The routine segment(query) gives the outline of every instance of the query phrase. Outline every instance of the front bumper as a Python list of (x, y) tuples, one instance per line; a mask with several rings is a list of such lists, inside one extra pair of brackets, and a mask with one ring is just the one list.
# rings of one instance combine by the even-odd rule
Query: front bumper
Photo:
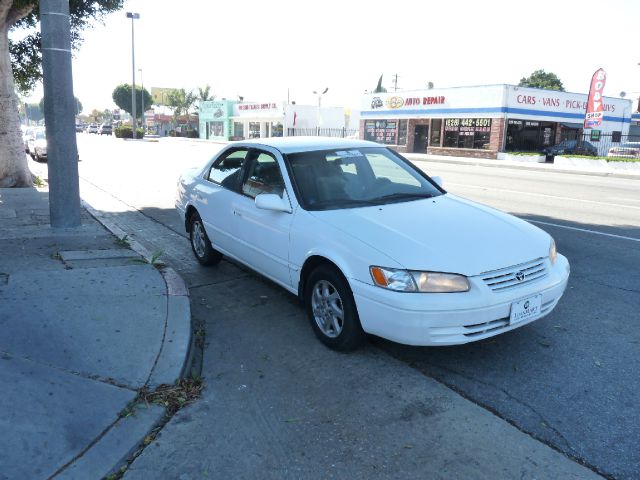
[[(470, 292), (442, 294), (410, 293), (394, 292), (357, 281), (350, 282), (363, 329), (367, 332), (402, 344), (423, 346), (464, 344), (493, 336), (515, 329), (544, 317), (554, 309), (565, 290), (570, 272), (569, 264), (565, 256), (559, 255), (555, 264), (551, 267), (547, 259), (548, 274), (537, 281), (501, 292), (493, 292), (476, 277), (470, 279), (471, 287)], [(541, 309), (539, 316), (514, 324), (510, 323), (511, 304), (537, 294), (543, 295)]]

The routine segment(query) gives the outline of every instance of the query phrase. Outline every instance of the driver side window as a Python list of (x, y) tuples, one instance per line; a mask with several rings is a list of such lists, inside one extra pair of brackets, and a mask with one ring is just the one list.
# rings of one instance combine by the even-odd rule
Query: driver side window
[(258, 152), (256, 157), (249, 166), (249, 171), (245, 181), (242, 186), (242, 193), (254, 199), (258, 195), (264, 193), (270, 193), (279, 195), (282, 199), (284, 190), (284, 183), (277, 160), (271, 154), (264, 152)]

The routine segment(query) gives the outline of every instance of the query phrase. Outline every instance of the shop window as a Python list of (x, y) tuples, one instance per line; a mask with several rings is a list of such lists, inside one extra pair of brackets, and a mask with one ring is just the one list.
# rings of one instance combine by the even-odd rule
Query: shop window
[(480, 118), (466, 118), (464, 119), (445, 119), (445, 125), (444, 146), (451, 148), (480, 149), (488, 149), (490, 144), (491, 124), (492, 119)]
[(241, 122), (234, 122), (234, 137), (239, 138), (244, 138), (244, 124)]
[(260, 122), (249, 122), (249, 138), (260, 138)]
[(397, 144), (400, 145), (406, 145), (407, 141), (407, 136), (408, 120), (399, 120), (398, 123), (398, 135)]
[(507, 130), (505, 151), (525, 151), (532, 152), (541, 151), (545, 148), (551, 146), (555, 143), (555, 137), (556, 127), (554, 123), (550, 122), (541, 122), (537, 121), (509, 119), (507, 122)]
[(281, 122), (272, 122), (271, 125), (271, 136), (274, 137), (282, 137), (283, 135), (283, 126)]
[(430, 133), (431, 135), (429, 145), (432, 146), (437, 147), (441, 146), (441, 137), (442, 123), (442, 119), (431, 119), (431, 129)]
[[(367, 140), (390, 145), (397, 145), (398, 121), (396, 120), (367, 120), (365, 123), (364, 139)], [(405, 144), (406, 142), (406, 130), (405, 132)]]
[(621, 136), (622, 132), (620, 131), (613, 131), (612, 134), (612, 142), (621, 142)]
[(211, 121), (213, 122), (208, 122), (209, 124), (209, 135), (212, 137), (223, 137), (224, 135), (224, 122), (218, 121)]

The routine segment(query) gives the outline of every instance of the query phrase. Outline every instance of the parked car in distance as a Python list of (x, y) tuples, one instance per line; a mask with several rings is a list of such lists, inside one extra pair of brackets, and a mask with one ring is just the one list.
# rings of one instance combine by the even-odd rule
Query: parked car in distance
[(85, 131), (86, 125), (84, 124), (76, 124), (75, 128), (77, 133), (81, 133)]
[(97, 134), (98, 132), (98, 125), (96, 124), (89, 124), (86, 129), (85, 132), (88, 133), (93, 133)]
[(510, 215), (445, 192), (438, 177), (431, 178), (398, 153), (386, 147), (367, 141), (316, 137), (282, 137), (235, 142), (225, 147), (202, 167), (187, 170), (178, 181), (176, 207), (188, 232), (193, 253), (201, 265), (214, 265), (225, 255), (241, 262), (301, 298), (315, 335), (330, 348), (350, 351), (363, 342), (367, 333), (410, 345), (453, 345), (476, 341), (518, 328), (546, 316), (555, 308), (566, 287), (570, 271), (568, 260), (557, 252), (554, 240), (538, 227)]
[(39, 128), (34, 131), (31, 135), (28, 142), (29, 146), (29, 152), (32, 158), (37, 161), (47, 161), (47, 145), (46, 132), (44, 128)]
[(609, 157), (632, 158), (640, 158), (640, 142), (627, 142), (615, 147), (610, 148), (607, 155)]
[(23, 131), (23, 140), (25, 151), (25, 153), (30, 154), (29, 145), (29, 141), (34, 132), (37, 128), (42, 128), (40, 127), (26, 127)]
[(594, 145), (587, 141), (569, 140), (565, 140), (555, 146), (549, 147), (543, 150), (547, 156), (564, 155), (580, 155), (595, 156), (598, 154), (598, 150)]
[(101, 135), (111, 135), (113, 132), (113, 128), (111, 124), (107, 124), (103, 123), (98, 129), (97, 133)]

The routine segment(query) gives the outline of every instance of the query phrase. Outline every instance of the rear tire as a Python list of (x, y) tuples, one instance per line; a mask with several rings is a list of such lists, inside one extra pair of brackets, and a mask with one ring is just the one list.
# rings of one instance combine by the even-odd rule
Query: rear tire
[(198, 213), (193, 213), (190, 218), (189, 223), (190, 242), (191, 244), (193, 253), (200, 264), (204, 266), (210, 266), (219, 263), (222, 258), (222, 254), (213, 248), (210, 240), (205, 230), (204, 225)]
[(304, 304), (314, 332), (320, 341), (330, 348), (339, 351), (345, 352), (354, 350), (364, 343), (366, 335), (362, 328), (353, 296), (347, 281), (339, 270), (329, 265), (321, 265), (312, 271), (305, 283)]

